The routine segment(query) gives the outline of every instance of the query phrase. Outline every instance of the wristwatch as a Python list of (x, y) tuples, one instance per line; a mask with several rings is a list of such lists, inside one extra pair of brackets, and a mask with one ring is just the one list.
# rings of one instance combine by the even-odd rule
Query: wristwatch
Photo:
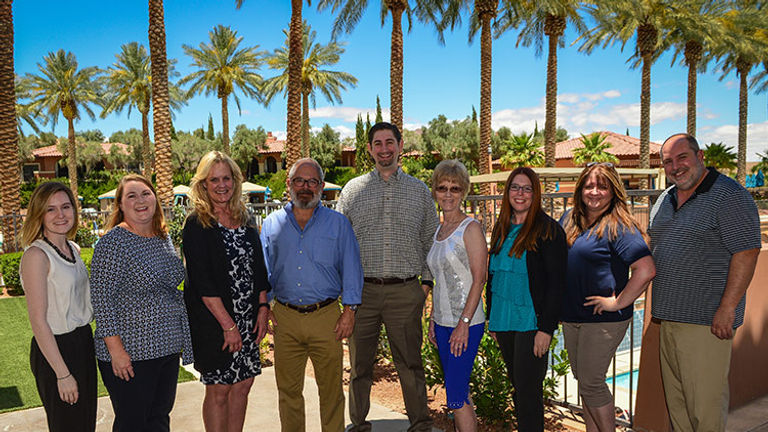
[(461, 321), (468, 324), (469, 322), (470, 324), (471, 319), (467, 317), (463, 316), (461, 316)]
[(349, 304), (351, 305), (346, 305), (344, 306), (348, 306), (350, 310), (356, 313), (358, 309), (359, 305), (357, 304)]

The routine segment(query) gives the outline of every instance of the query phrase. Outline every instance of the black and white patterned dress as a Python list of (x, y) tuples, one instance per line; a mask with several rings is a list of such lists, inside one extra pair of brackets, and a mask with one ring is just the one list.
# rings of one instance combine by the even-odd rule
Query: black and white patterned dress
[(232, 361), (229, 366), (201, 374), (201, 382), (206, 385), (217, 384), (225, 384), (230, 385), (261, 374), (259, 347), (252, 332), (256, 317), (256, 312), (250, 299), (253, 294), (253, 272), (251, 264), (254, 252), (254, 246), (247, 236), (245, 227), (229, 229), (219, 224), (216, 229), (220, 230), (225, 241), (226, 254), (229, 261), (229, 267), (228, 271), (233, 283), (231, 290), (233, 305), (234, 319), (242, 339), (242, 350), (233, 353)]

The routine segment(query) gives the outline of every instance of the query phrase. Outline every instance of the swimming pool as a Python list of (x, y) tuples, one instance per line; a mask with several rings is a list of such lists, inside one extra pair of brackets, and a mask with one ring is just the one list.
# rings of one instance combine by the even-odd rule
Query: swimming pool
[[(630, 372), (626, 372), (616, 376), (616, 387), (620, 387), (622, 388), (629, 389), (630, 383)], [(635, 369), (635, 370), (631, 372), (632, 378), (632, 390), (635, 391), (637, 390), (637, 386), (639, 373), (639, 369)], [(613, 386), (613, 377), (608, 377), (606, 380), (609, 386)]]

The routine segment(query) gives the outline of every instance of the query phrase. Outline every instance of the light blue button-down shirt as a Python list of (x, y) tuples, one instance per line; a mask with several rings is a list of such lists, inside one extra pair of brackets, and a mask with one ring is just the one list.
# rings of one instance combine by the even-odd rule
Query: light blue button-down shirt
[(359, 247), (351, 225), (344, 215), (321, 205), (317, 206), (303, 230), (299, 227), (289, 202), (283, 209), (269, 215), (262, 224), (261, 237), (272, 290), (269, 295), (282, 302), (298, 305), (308, 305), (341, 295), (342, 303), (346, 305), (361, 304), (363, 277)]

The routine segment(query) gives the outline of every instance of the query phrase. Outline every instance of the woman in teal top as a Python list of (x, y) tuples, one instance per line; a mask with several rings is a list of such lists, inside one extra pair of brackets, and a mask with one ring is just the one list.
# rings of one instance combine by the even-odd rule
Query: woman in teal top
[(545, 214), (541, 207), (541, 188), (537, 174), (530, 168), (524, 167), (513, 170), (507, 179), (500, 214), (492, 231), (488, 281), (486, 289), (487, 314), (489, 318), (489, 331), (498, 344), (507, 368), (507, 374), (515, 389), (513, 396), (519, 431), (544, 431), (542, 383), (546, 373), (549, 346), (553, 332), (557, 329), (562, 296), (566, 285), (567, 246), (564, 232), (558, 223)]

